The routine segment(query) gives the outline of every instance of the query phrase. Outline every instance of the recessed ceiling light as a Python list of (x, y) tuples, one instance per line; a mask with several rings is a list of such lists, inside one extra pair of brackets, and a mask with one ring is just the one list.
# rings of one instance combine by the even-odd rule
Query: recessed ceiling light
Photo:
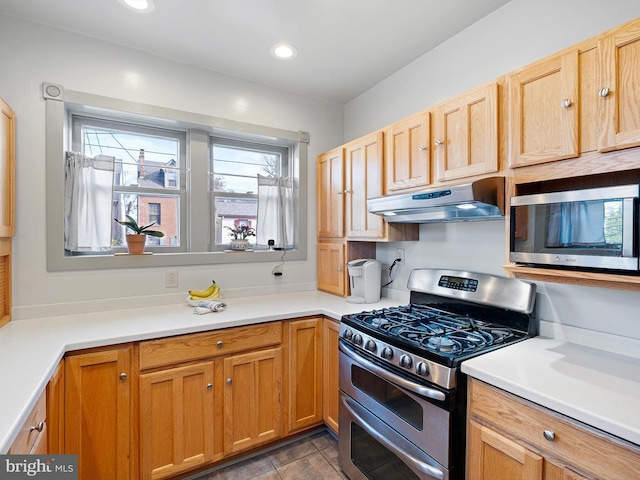
[(291, 45), (283, 43), (281, 43), (272, 46), (270, 50), (272, 56), (279, 59), (291, 59), (296, 57), (297, 53), (296, 48)]
[(154, 4), (153, 0), (120, 0), (120, 4), (121, 3), (131, 9), (136, 11), (145, 13), (150, 12), (154, 9)]

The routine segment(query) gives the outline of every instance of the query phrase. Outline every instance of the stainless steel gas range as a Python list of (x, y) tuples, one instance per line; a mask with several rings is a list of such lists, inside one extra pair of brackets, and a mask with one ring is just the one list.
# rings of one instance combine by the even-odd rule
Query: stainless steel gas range
[(532, 315), (535, 298), (535, 284), (497, 276), (463, 271), (428, 269), (415, 269), (409, 277), (410, 305), (363, 312), (342, 317), (340, 332), (340, 366), (339, 465), (351, 480), (459, 480), (464, 478), (466, 399), (466, 380), (459, 367), (464, 360), (536, 335), (536, 324)]

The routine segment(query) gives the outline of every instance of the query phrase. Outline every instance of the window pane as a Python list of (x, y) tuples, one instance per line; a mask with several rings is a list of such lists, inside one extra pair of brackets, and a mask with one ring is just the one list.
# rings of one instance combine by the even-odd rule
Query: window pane
[(257, 175), (271, 176), (280, 175), (281, 163), (281, 153), (265, 151), (258, 146), (253, 149), (218, 145), (213, 144), (213, 190), (223, 192), (246, 193), (257, 193)]
[[(147, 245), (174, 246), (179, 246), (179, 197), (175, 195), (147, 195), (127, 193), (115, 193), (114, 198), (114, 218), (123, 219), (128, 215), (135, 219), (141, 227), (157, 221), (156, 225), (151, 229), (161, 231), (166, 235), (162, 237), (147, 237)], [(114, 221), (113, 232), (113, 246), (126, 246), (125, 234), (132, 232)], [(159, 222), (153, 218), (158, 218)]]
[[(244, 225), (255, 229), (257, 217), (257, 199), (251, 199), (224, 197), (216, 197), (214, 201), (215, 203), (215, 230), (216, 234), (215, 245), (229, 244), (233, 237), (229, 229)], [(246, 238), (251, 244), (255, 244), (255, 236)]]
[(179, 185), (179, 177), (180, 143), (177, 139), (158, 135), (151, 135), (83, 125), (82, 130), (82, 145), (84, 153), (91, 156), (100, 155), (107, 155), (112, 156), (119, 160), (117, 164), (114, 182), (115, 186), (135, 186), (176, 189)]

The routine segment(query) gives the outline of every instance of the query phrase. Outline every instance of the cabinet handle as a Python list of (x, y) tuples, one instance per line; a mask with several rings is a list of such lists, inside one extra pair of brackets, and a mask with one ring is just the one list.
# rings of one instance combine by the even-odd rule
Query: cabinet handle
[(208, 389), (206, 390), (212, 390), (213, 386), (213, 384), (209, 383), (208, 383), (206, 388)]
[(546, 440), (550, 441), (554, 441), (555, 439), (555, 433), (552, 431), (548, 430), (544, 430), (543, 435)]
[(426, 151), (427, 149), (427, 147), (423, 145), (422, 144), (419, 148), (420, 151)]
[(126, 380), (127, 376), (127, 374), (125, 373), (121, 373), (119, 377), (120, 377), (121, 380)]
[(349, 194), (353, 192), (345, 189), (344, 192), (345, 194)]
[(443, 145), (443, 142), (440, 140), (436, 140), (435, 142), (435, 146), (439, 147)]
[(564, 108), (568, 108), (572, 105), (572, 101), (568, 99), (566, 99), (562, 101), (562, 107)]
[(29, 431), (33, 431), (34, 430), (38, 432), (42, 432), (44, 428), (45, 424), (43, 421), (39, 421), (38, 424), (29, 428)]
[(607, 97), (610, 93), (610, 89), (607, 87), (603, 87), (599, 92), (599, 96), (605, 98), (603, 97)]
[(337, 191), (337, 193), (336, 191), (337, 195), (342, 195), (342, 191)]
[(230, 378), (229, 377), (226, 381), (227, 384), (230, 385), (232, 384), (232, 379)]
[(222, 348), (224, 344), (223, 345), (223, 341), (218, 341), (217, 343), (217, 347), (220, 348)]

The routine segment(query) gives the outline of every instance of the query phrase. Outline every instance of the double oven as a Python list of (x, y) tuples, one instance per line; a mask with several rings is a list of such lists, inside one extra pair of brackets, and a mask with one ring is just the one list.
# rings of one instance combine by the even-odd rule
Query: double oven
[(340, 406), (339, 464), (350, 480), (458, 480), (464, 477), (466, 404), (466, 380), (458, 367), (463, 360), (524, 339), (536, 334), (532, 313), (535, 297), (535, 285), (527, 282), (484, 274), (453, 270), (415, 269), (409, 277), (410, 304), (344, 316), (341, 321), (339, 364)]

